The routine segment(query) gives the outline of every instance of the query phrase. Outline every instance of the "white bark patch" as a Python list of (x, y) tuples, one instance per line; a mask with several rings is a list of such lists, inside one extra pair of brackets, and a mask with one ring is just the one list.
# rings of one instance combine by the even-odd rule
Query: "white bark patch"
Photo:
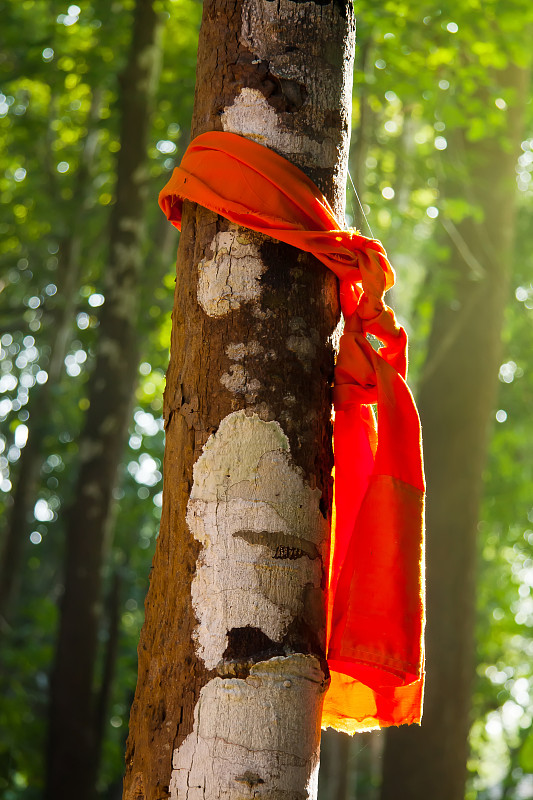
[(262, 798), (270, 800), (309, 800), (316, 797), (318, 780), (319, 722), (324, 689), (324, 676), (317, 659), (313, 656), (295, 654), (288, 657), (279, 657), (253, 665), (247, 679), (216, 677), (202, 688), (194, 713), (193, 731), (174, 752), (170, 789), (170, 800), (244, 800), (248, 798)]
[(253, 378), (249, 378), (241, 364), (234, 364), (229, 368), (229, 373), (225, 373), (221, 376), (220, 381), (230, 392), (237, 394), (242, 394), (252, 402), (256, 397), (261, 385), (260, 380)]
[(344, 332), (345, 322), (344, 317), (341, 313), (339, 320), (336, 327), (333, 332), (329, 338), (329, 341), (335, 353), (337, 354), (339, 349), (340, 343), (340, 339)]
[(287, 349), (294, 353), (302, 364), (307, 372), (311, 372), (311, 364), (316, 352), (316, 345), (309, 337), (292, 335), (287, 340)]
[[(235, 394), (240, 394), (244, 396), (248, 404), (254, 403), (262, 383), (256, 378), (251, 378), (245, 369), (244, 364), (237, 363), (230, 366), (229, 371), (222, 374), (220, 381), (223, 386), (229, 391)], [(226, 349), (226, 353), (230, 359), (238, 362), (243, 361), (248, 356), (257, 356), (263, 353), (264, 349), (258, 341), (253, 340), (248, 343), (233, 343), (228, 345)]]
[(304, 367), (307, 372), (311, 372), (312, 362), (316, 353), (317, 345), (319, 341), (318, 331), (314, 329), (307, 330), (305, 320), (299, 317), (295, 317), (290, 320), (290, 327), (294, 333), (287, 340), (287, 349), (295, 354)]
[(333, 140), (325, 136), (319, 142), (296, 131), (285, 130), (280, 126), (278, 116), (275, 110), (268, 102), (262, 93), (255, 89), (244, 87), (231, 105), (226, 107), (221, 117), (223, 130), (235, 133), (256, 141), (289, 157), (293, 154), (303, 155), (315, 166), (329, 168), (336, 159), (336, 150)]
[(231, 360), (238, 361), (242, 360), (247, 356), (257, 356), (263, 353), (264, 349), (258, 341), (254, 340), (247, 343), (232, 343), (227, 346), (226, 353)]
[(276, 416), (275, 412), (270, 408), (266, 402), (262, 401), (261, 402), (248, 405), (248, 410), (256, 414), (264, 421), (269, 422), (275, 420)]
[(309, 487), (291, 460), (287, 438), (277, 422), (265, 422), (255, 414), (248, 416), (242, 410), (227, 416), (204, 446), (202, 454), (194, 466), (193, 485), (187, 509), (187, 521), (192, 534), (202, 545), (191, 589), (192, 601), (198, 623), (193, 634), (197, 644), (197, 653), (208, 669), (214, 669), (222, 659), (228, 643), (227, 634), (232, 628), (251, 626), (259, 629), (272, 640), (280, 642), (294, 616), (302, 613), (305, 597), (320, 591), (322, 568), (321, 552), (326, 536), (326, 524), (319, 510), (320, 491)]
[[(307, 94), (304, 104), (297, 112), (298, 128), (316, 131), (316, 140), (288, 130), (282, 135), (275, 129), (270, 136), (255, 123), (244, 125), (244, 134), (278, 150), (281, 154), (301, 165), (303, 156), (306, 167), (320, 167), (333, 168), (335, 177), (332, 195), (329, 199), (338, 218), (342, 221), (344, 217), (349, 141), (351, 125), (351, 101), (353, 66), (355, 47), (355, 29), (347, 29), (343, 9), (335, 3), (323, 9), (320, 15), (324, 33), (320, 38), (313, 36), (306, 42), (306, 35), (311, 17), (308, 4), (281, 0), (276, 3), (266, 0), (243, 0), (240, 42), (260, 60), (267, 61), (272, 74), (282, 81), (294, 81), (302, 87)], [(333, 53), (343, 65), (341, 87), (338, 82), (340, 77), (336, 68), (329, 67)], [(294, 31), (301, 31), (302, 46), (295, 48)], [(338, 122), (332, 122), (332, 111), (337, 117)], [(283, 125), (282, 114), (278, 122)]]
[(260, 278), (265, 269), (257, 246), (249, 241), (246, 235), (240, 231), (235, 225), (227, 231), (217, 233), (211, 243), (212, 257), (203, 259), (198, 265), (198, 284), (197, 293), (198, 301), (206, 314), (211, 317), (219, 317), (239, 308), (242, 303), (258, 300), (261, 292)]

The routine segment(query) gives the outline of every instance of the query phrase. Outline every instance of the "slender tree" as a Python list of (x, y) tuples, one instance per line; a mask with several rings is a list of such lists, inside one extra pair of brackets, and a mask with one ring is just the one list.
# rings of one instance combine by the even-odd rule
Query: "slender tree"
[[(334, 354), (329, 341), (339, 315), (336, 283), (323, 267), (302, 252), (232, 225), (205, 209), (186, 204), (179, 250), (170, 362), (165, 395), (166, 442), (163, 511), (140, 645), (138, 684), (131, 715), (124, 797), (130, 800), (196, 797), (313, 797), (316, 790), (320, 710), (326, 674), (324, 659), (324, 586), (331, 487), (330, 385)], [(226, 130), (254, 139), (293, 161), (321, 187), (342, 220), (350, 118), (351, 70), (354, 42), (352, 2), (302, 4), (281, 0), (206, 0), (200, 37), (192, 136), (211, 130)], [(304, 556), (290, 560), (289, 551)]]
[[(8, 620), (18, 585), (24, 548), (28, 538), (28, 530), (32, 520), (40, 469), (42, 465), (43, 440), (46, 434), (53, 397), (53, 390), (59, 382), (64, 360), (73, 328), (81, 262), (83, 218), (87, 208), (91, 175), (98, 137), (96, 125), (101, 103), (101, 93), (97, 90), (93, 95), (88, 121), (88, 129), (85, 139), (75, 185), (75, 195), (79, 203), (78, 212), (73, 214), (68, 234), (61, 240), (58, 252), (58, 275), (56, 279), (60, 301), (52, 315), (50, 326), (50, 353), (47, 364), (48, 380), (44, 385), (36, 384), (32, 390), (29, 406), (30, 419), (28, 439), (19, 459), (12, 504), (9, 510), (3, 535), (3, 546), (0, 561), (0, 628)], [(56, 197), (58, 192), (53, 184), (50, 188)]]
[(342, 733), (327, 729), (322, 738), (321, 747), (321, 763), (320, 767), (318, 799), (331, 800), (348, 800), (351, 796), (353, 787), (350, 780), (352, 776), (350, 767), (354, 764), (354, 739)]
[[(470, 700), (473, 674), (476, 552), (477, 525), (489, 422), (494, 410), (501, 345), (501, 331), (512, 261), (516, 195), (515, 166), (522, 134), (528, 75), (526, 70), (511, 66), (501, 77), (501, 85), (514, 100), (508, 111), (503, 147), (501, 134), (474, 143), (460, 135), (453, 142), (461, 184), (473, 211), (457, 226), (446, 223), (450, 244), (449, 259), (445, 267), (451, 279), (451, 294), (442, 293), (436, 305), (426, 363), (422, 374), (419, 393), (419, 408), (423, 425), (428, 486), (427, 521), (427, 686), (422, 727), (388, 731), (386, 740), (382, 800), (398, 798), (398, 786), (409, 800), (463, 800), (466, 775)], [(458, 182), (449, 176), (446, 189), (450, 196), (457, 196)]]
[(95, 738), (99, 728), (95, 706), (94, 685), (102, 564), (105, 538), (112, 520), (112, 496), (129, 421), (138, 365), (136, 322), (148, 175), (147, 144), (151, 103), (154, 95), (158, 57), (157, 34), (158, 23), (152, 0), (137, 0), (134, 8), (131, 50), (120, 84), (121, 122), (120, 138), (121, 146), (117, 164), (116, 201), (112, 212), (109, 236), (109, 261), (105, 276), (105, 302), (100, 320), (98, 352), (88, 388), (89, 409), (79, 446), (80, 466), (75, 496), (67, 516), (67, 547), (64, 594), (62, 598), (59, 635), (51, 686), (47, 775), (45, 797), (55, 800), (75, 796), (81, 800), (93, 796), (98, 749)]

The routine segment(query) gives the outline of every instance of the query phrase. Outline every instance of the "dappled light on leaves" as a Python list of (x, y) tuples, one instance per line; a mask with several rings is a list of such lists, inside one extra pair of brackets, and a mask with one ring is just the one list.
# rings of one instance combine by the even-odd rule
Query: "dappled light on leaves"
[[(51, 396), (28, 514), (20, 593), (12, 624), (2, 643), (6, 683), (0, 684), (0, 794), (13, 800), (41, 791), (48, 679), (63, 583), (64, 513), (74, 491), (81, 432), (88, 412), (87, 383), (97, 352), (101, 317), (114, 298), (106, 292), (106, 232), (116, 200), (119, 83), (131, 32), (131, 2), (74, 4), (9, 0), (2, 18), (2, 76), (0, 84), (0, 190), (3, 212), (0, 222), (0, 515), (4, 521), (12, 507), (24, 453), (31, 447), (42, 391)], [(488, 137), (502, 136), (516, 99), (498, 80), (511, 61), (527, 66), (532, 44), (523, 34), (531, 23), (533, 6), (528, 2), (418, 4), (393, 1), (382, 4), (357, 2), (358, 32), (350, 172), (374, 235), (383, 240), (399, 275), (393, 306), (411, 338), (410, 376), (415, 386), (419, 381), (436, 302), (445, 302), (458, 317), (449, 277), (442, 270), (462, 221), (482, 222), (480, 209), (471, 202), (459, 134), (480, 148)], [(479, 530), (478, 638), (468, 799), (533, 796), (532, 609), (533, 509), (531, 328), (533, 320), (531, 201), (533, 194), (533, 122), (530, 104), (514, 177), (519, 199), (517, 249), (499, 369), (499, 394), (491, 415), (491, 444)], [(106, 716), (100, 791), (111, 793), (123, 770), (123, 740), (136, 673), (136, 652), (148, 575), (162, 506), (161, 480), (164, 434), (162, 403), (168, 354), (177, 237), (161, 240), (156, 196), (188, 143), (195, 75), (196, 40), (201, 4), (187, 0), (161, 3), (163, 52), (160, 87), (148, 148), (151, 202), (146, 217), (148, 240), (143, 254), (139, 370), (119, 484), (114, 490), (116, 524), (104, 567), (105, 594), (116, 570), (124, 584), (119, 606), (120, 632), (116, 677)], [(367, 234), (366, 223), (348, 186), (348, 221)], [(52, 345), (63, 310), (67, 317), (63, 350), (53, 361)], [(444, 176), (452, 163), (462, 190), (454, 194), (443, 192)], [(463, 268), (475, 283), (480, 270), (463, 250)], [(65, 311), (66, 284), (79, 268)]]

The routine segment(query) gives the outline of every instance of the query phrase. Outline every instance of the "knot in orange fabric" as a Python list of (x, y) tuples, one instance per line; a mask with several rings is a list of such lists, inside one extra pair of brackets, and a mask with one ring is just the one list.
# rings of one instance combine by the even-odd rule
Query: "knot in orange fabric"
[[(210, 132), (195, 138), (158, 199), (162, 209), (173, 225), (180, 228), (183, 199), (198, 203), (234, 222), (313, 254), (338, 277), (345, 325), (335, 368), (334, 405), (335, 492), (328, 599), (328, 662), (332, 678), (324, 703), (322, 723), (347, 732), (420, 721), (422, 708), (424, 600), (423, 565), (423, 503), (424, 487), (419, 420), (414, 402), (405, 380), (407, 369), (407, 336), (384, 301), (384, 293), (394, 284), (394, 274), (381, 243), (340, 227), (325, 197), (307, 176), (284, 158), (254, 142), (231, 133)], [(376, 351), (366, 336), (372, 333), (382, 344)], [(372, 411), (377, 405), (377, 422)]]

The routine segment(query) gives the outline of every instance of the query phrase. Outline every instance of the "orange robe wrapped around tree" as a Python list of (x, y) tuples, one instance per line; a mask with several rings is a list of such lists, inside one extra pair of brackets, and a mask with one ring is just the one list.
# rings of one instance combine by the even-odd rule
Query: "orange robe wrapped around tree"
[[(335, 490), (328, 600), (328, 662), (332, 678), (323, 706), (322, 725), (350, 733), (377, 727), (421, 722), (424, 672), (423, 631), (424, 627), (423, 532), (424, 483), (419, 419), (414, 401), (405, 380), (407, 368), (407, 336), (382, 298), (394, 282), (394, 274), (381, 243), (340, 227), (324, 195), (298, 168), (266, 147), (232, 133), (210, 132), (195, 138), (159, 198), (160, 206), (173, 225), (180, 228), (182, 203), (185, 198), (206, 207), (237, 224), (312, 253), (338, 276), (345, 325), (335, 368), (334, 399), (335, 416), (334, 429)], [(376, 351), (366, 337), (372, 333), (383, 345)], [(377, 422), (372, 407), (377, 407)]]

